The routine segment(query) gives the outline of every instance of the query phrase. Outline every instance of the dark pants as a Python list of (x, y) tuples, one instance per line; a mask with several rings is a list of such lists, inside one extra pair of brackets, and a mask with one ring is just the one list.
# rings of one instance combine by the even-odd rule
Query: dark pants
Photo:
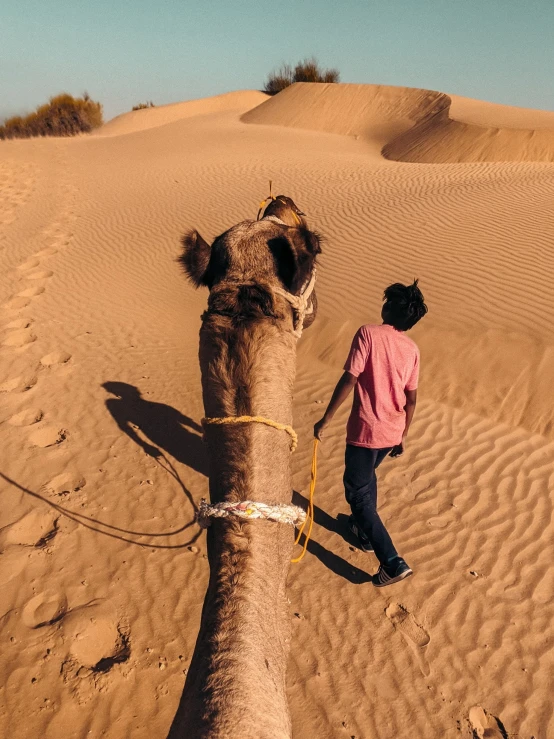
[(379, 449), (364, 448), (346, 444), (344, 482), (346, 499), (351, 508), (354, 519), (361, 533), (372, 546), (381, 564), (386, 564), (388, 560), (398, 556), (397, 552), (389, 535), (377, 512), (377, 480), (375, 470), (391, 450), (391, 448)]

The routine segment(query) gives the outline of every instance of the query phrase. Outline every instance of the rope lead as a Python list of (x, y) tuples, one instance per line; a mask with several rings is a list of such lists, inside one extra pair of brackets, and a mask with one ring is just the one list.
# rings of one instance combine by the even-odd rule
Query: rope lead
[(309, 524), (307, 534), (304, 535), (304, 542), (301, 554), (297, 557), (291, 560), (292, 563), (299, 563), (305, 555), (311, 534), (314, 521), (314, 496), (317, 478), (317, 452), (319, 440), (314, 438), (312, 458), (310, 487), (308, 509), (306, 518), (301, 526), (294, 544), (298, 544), (306, 526), (309, 518)]

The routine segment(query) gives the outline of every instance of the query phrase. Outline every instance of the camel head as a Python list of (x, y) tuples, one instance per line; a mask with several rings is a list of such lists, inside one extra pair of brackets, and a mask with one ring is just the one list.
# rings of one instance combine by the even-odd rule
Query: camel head
[(210, 246), (195, 229), (181, 238), (184, 249), (180, 259), (186, 273), (196, 287), (204, 286), (210, 289), (208, 314), (228, 316), (235, 323), (267, 318), (278, 322), (292, 319), (293, 329), (297, 335), (315, 320), (317, 301), (313, 289), (316, 259), (321, 250), (319, 235), (308, 228), (302, 213), (291, 199), (285, 196), (279, 196), (272, 201), (260, 221), (244, 221), (218, 236)]
[(302, 226), (308, 226), (304, 218), (305, 214), (300, 210), (291, 198), (283, 195), (280, 195), (275, 198), (271, 199), (264, 211), (263, 219), (272, 216), (280, 220), (287, 225), (294, 227)]

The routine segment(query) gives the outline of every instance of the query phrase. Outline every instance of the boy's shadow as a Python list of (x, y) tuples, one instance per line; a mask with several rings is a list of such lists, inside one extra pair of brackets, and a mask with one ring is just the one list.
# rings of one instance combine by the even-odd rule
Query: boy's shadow
[[(155, 458), (163, 457), (163, 450), (176, 460), (202, 474), (208, 476), (208, 465), (206, 452), (202, 437), (202, 427), (194, 421), (174, 408), (164, 404), (145, 400), (139, 390), (134, 386), (123, 382), (109, 381), (101, 386), (114, 396), (106, 399), (106, 406), (120, 429), (142, 448), (146, 453)], [(137, 431), (138, 429), (148, 441), (140, 437)]]
[[(314, 540), (310, 538), (306, 550), (315, 556), (331, 571), (354, 584), (362, 584), (371, 581), (371, 575), (330, 551)], [(314, 522), (331, 532), (335, 533), (342, 537), (349, 545), (358, 547), (354, 537), (348, 529), (348, 515), (340, 514), (335, 519), (318, 506), (314, 506)], [(293, 491), (292, 503), (307, 509), (308, 500), (297, 491)]]

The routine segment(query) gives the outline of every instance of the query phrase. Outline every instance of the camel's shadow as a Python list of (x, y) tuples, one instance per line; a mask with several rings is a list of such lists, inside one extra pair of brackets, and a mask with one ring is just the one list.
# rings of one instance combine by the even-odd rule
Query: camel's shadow
[(106, 406), (119, 428), (152, 457), (157, 458), (165, 451), (177, 461), (208, 477), (208, 463), (205, 446), (202, 440), (202, 429), (200, 425), (174, 408), (168, 405), (144, 399), (139, 389), (132, 385), (123, 382), (109, 381), (101, 386), (114, 396), (107, 399)]
[[(146, 400), (135, 386), (122, 382), (110, 381), (103, 384), (104, 389), (114, 396), (106, 399), (106, 406), (119, 428), (144, 450), (148, 454), (160, 461), (163, 457), (168, 464), (164, 451), (177, 461), (202, 474), (208, 476), (208, 462), (205, 446), (202, 440), (202, 429), (200, 425), (174, 408), (165, 404)], [(367, 583), (371, 579), (369, 574), (330, 551), (311, 538), (306, 548), (329, 569), (336, 574), (355, 584)], [(352, 546), (357, 545), (347, 526), (348, 517), (340, 515), (335, 519), (319, 507), (315, 506), (315, 523), (342, 537)], [(294, 490), (292, 502), (307, 509), (308, 500)], [(189, 492), (188, 497), (194, 505)]]
[[(336, 574), (355, 584), (361, 584), (370, 582), (371, 578), (369, 574), (330, 551), (311, 538), (306, 549), (316, 557), (329, 569)], [(335, 519), (318, 506), (314, 506), (314, 522), (331, 532), (338, 534), (351, 546), (356, 546), (355, 539), (348, 529), (348, 516), (341, 514)], [(307, 510), (308, 500), (298, 492), (293, 491), (293, 503)]]

